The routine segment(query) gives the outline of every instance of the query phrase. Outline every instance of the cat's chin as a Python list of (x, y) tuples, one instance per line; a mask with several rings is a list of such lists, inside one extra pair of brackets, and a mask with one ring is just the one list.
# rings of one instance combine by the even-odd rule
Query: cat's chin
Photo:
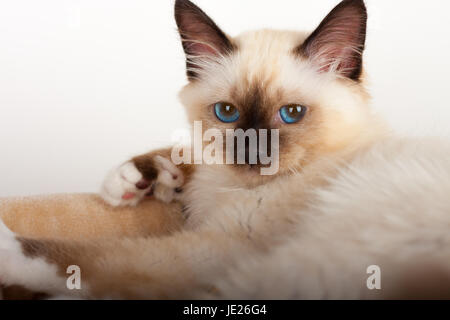
[(262, 170), (266, 167), (259, 165), (250, 165), (246, 164), (244, 165), (235, 165), (232, 167), (239, 177), (243, 180), (250, 185), (258, 185), (266, 182), (275, 178), (278, 174), (268, 175), (264, 175)]

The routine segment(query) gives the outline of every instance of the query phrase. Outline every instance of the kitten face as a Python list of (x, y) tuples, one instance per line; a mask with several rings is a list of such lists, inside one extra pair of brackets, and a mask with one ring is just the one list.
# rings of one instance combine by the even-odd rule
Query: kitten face
[[(358, 0), (345, 1), (335, 8), (314, 33), (263, 30), (245, 33), (235, 38), (228, 37), (199, 9), (188, 1), (178, 0), (176, 7), (176, 16), (188, 60), (187, 65), (190, 82), (182, 91), (181, 98), (186, 107), (190, 122), (202, 121), (203, 129), (217, 128), (225, 135), (225, 129), (279, 129), (279, 173), (294, 171), (316, 158), (346, 147), (361, 135), (371, 118), (367, 107), (368, 97), (361, 80), (362, 59), (361, 54), (364, 46), (366, 15), (363, 2)], [(225, 122), (216, 116), (215, 105), (219, 102), (226, 102), (238, 110), (239, 116), (236, 121)], [(286, 123), (280, 111), (284, 106), (301, 106), (304, 113), (298, 122)], [(235, 169), (253, 174), (255, 166), (235, 165)]]

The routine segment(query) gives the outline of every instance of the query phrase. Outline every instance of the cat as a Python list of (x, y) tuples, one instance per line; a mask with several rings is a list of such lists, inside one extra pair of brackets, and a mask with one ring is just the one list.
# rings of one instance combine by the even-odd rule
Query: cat
[[(189, 81), (180, 94), (190, 122), (201, 121), (204, 129), (279, 129), (279, 154), (277, 175), (264, 176), (259, 173), (264, 163), (227, 165), (189, 164), (175, 165), (171, 160), (171, 149), (159, 150), (130, 160), (108, 174), (102, 189), (102, 197), (113, 206), (135, 206), (149, 194), (165, 202), (180, 202), (188, 219), (183, 229), (169, 236), (128, 239), (77, 241), (39, 240), (17, 236), (0, 223), (0, 282), (6, 285), (19, 285), (37, 292), (90, 299), (261, 298), (312, 299), (361, 298), (449, 297), (449, 271), (446, 262), (450, 260), (448, 228), (450, 224), (450, 146), (447, 141), (398, 138), (370, 108), (370, 98), (364, 82), (363, 58), (366, 36), (367, 12), (363, 0), (342, 0), (312, 33), (265, 30), (249, 32), (233, 38), (227, 35), (199, 8), (188, 0), (175, 0), (175, 16), (187, 60), (187, 74)], [(66, 286), (66, 268), (75, 264), (82, 269), (82, 288), (70, 292)], [(369, 290), (367, 269), (374, 265), (380, 268), (383, 280), (381, 290)]]

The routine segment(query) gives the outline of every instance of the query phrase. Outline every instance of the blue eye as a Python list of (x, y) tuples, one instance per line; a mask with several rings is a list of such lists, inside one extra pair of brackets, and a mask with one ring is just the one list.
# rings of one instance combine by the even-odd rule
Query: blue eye
[(288, 124), (293, 124), (299, 122), (305, 115), (307, 108), (301, 105), (293, 105), (295, 104), (291, 105), (283, 106), (280, 110), (280, 116), (283, 121)]
[(216, 115), (219, 120), (225, 123), (231, 123), (235, 122), (239, 119), (240, 115), (240, 114), (237, 108), (233, 105), (229, 103), (223, 102), (219, 102), (214, 105), (214, 110)]

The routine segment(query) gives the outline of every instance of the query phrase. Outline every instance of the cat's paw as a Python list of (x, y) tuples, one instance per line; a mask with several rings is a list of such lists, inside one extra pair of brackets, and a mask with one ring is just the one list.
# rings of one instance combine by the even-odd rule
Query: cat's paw
[(167, 203), (171, 202), (175, 197), (177, 192), (184, 182), (183, 172), (173, 164), (170, 160), (160, 156), (153, 157), (153, 164), (157, 176), (154, 180), (145, 179), (143, 175), (132, 161), (127, 162), (119, 167), (111, 171), (107, 176), (102, 186), (100, 194), (104, 201), (113, 206), (136, 206), (141, 200), (147, 196), (153, 196), (158, 199)]

